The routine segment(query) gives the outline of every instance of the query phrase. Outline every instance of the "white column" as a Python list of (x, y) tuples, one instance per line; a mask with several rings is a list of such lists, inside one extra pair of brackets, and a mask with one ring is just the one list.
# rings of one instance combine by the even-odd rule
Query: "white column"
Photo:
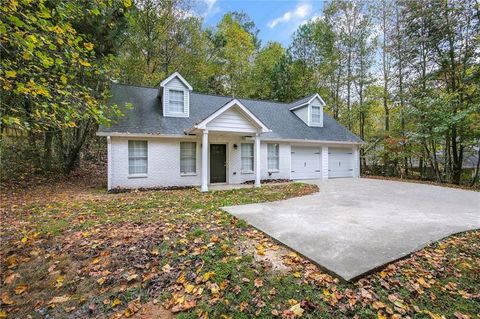
[(255, 187), (261, 187), (260, 176), (260, 135), (258, 132), (255, 137), (254, 153), (254, 157), (255, 163), (254, 162), (255, 178)]
[(112, 186), (111, 184), (112, 172), (112, 152), (111, 137), (109, 136), (107, 136), (107, 190), (111, 190)]
[(354, 168), (353, 166), (354, 172), (354, 177), (359, 177), (360, 175), (360, 156), (359, 147), (357, 146), (353, 148), (354, 158)]
[(328, 147), (326, 146), (322, 146), (322, 180), (327, 180), (329, 175), (329, 170), (328, 172), (329, 166), (328, 160), (329, 158), (328, 151)]
[(207, 192), (208, 190), (208, 130), (203, 130), (202, 141), (202, 152), (201, 173), (201, 191), (203, 192)]

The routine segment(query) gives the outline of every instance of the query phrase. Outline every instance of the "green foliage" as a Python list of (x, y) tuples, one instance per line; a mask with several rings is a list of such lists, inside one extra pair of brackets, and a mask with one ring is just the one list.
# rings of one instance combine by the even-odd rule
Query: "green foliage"
[[(34, 132), (57, 129), (75, 128), (80, 120), (91, 119), (99, 123), (109, 124), (111, 112), (118, 114), (118, 110), (105, 106), (102, 93), (91, 89), (90, 81), (105, 76), (106, 69), (97, 62), (94, 49), (95, 45), (87, 40), (85, 36), (77, 32), (70, 22), (72, 16), (79, 14), (80, 7), (73, 2), (60, 3), (41, 1), (12, 1), (1, 7), (2, 14), (0, 23), (2, 50), (0, 81), (3, 90), (1, 112), (1, 121), (3, 125)], [(107, 5), (101, 1), (97, 1), (97, 5)]]

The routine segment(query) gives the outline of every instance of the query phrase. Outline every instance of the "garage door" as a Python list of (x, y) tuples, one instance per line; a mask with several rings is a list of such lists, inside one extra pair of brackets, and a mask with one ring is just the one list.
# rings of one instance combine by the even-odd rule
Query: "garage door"
[(329, 178), (353, 177), (353, 171), (354, 157), (352, 149), (338, 148), (329, 148), (329, 158), (328, 162), (329, 170)]
[(321, 177), (321, 171), (320, 148), (308, 147), (292, 147), (291, 152), (291, 166), (292, 164), (291, 173), (292, 179), (315, 179)]

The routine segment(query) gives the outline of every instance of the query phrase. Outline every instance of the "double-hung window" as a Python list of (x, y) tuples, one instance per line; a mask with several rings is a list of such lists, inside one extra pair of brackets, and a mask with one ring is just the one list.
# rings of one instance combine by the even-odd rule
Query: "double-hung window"
[(267, 152), (268, 170), (271, 171), (278, 171), (279, 169), (279, 144), (268, 144), (267, 147)]
[(170, 89), (169, 92), (169, 103), (168, 108), (169, 112), (176, 113), (183, 113), (184, 111), (184, 91), (180, 90), (174, 90)]
[(254, 168), (254, 144), (250, 143), (242, 143), (241, 146), (241, 171), (245, 173), (253, 172)]
[(148, 160), (148, 146), (147, 141), (135, 140), (129, 140), (128, 143), (128, 148), (129, 170), (129, 175), (143, 174), (147, 174)]
[(320, 124), (321, 122), (321, 108), (320, 106), (312, 105), (311, 108), (311, 120), (313, 124)]
[(181, 174), (191, 174), (196, 173), (196, 142), (181, 142), (180, 145), (180, 170)]

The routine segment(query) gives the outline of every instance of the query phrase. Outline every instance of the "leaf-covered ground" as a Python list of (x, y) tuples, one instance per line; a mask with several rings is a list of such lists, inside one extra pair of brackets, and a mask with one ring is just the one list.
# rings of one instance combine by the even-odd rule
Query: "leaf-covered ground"
[(321, 271), (317, 267), (243, 222), (220, 210), (221, 206), (277, 200), (316, 192), (316, 186), (301, 184), (285, 184), (200, 194), (196, 189), (108, 194), (101, 190), (46, 192), (33, 192), (24, 196), (2, 197), (1, 269), (2, 277), (0, 317), (17, 318), (175, 318), (351, 318), (480, 318), (480, 231), (456, 235), (434, 244), (355, 283), (342, 283)]

